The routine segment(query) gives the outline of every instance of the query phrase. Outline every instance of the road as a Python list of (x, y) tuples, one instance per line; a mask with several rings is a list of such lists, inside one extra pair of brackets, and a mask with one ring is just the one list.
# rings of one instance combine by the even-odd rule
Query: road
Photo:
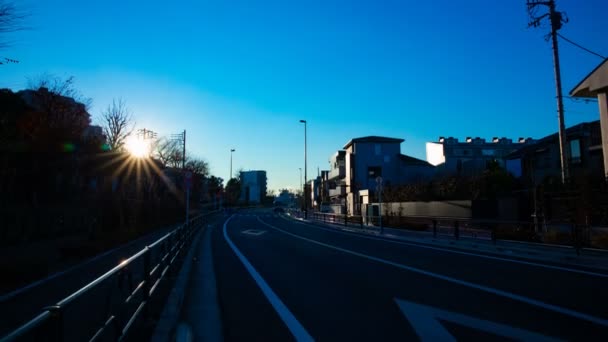
[(506, 258), (489, 258), (474, 253), (462, 254), (450, 250), (387, 240), (334, 230), (295, 220), (261, 209), (236, 212), (214, 228), (211, 236), (213, 258), (224, 337), (227, 341), (260, 340), (384, 340), (478, 340), (608, 340), (608, 274), (542, 264), (528, 263)]

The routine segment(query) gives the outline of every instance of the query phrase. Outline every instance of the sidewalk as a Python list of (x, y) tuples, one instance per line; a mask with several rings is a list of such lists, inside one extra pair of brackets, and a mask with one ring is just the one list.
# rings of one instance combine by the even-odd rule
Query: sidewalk
[(562, 265), (573, 266), (577, 268), (595, 269), (601, 271), (608, 271), (608, 250), (604, 250), (584, 248), (580, 250), (580, 255), (577, 255), (576, 250), (570, 246), (553, 245), (505, 240), (497, 240), (496, 244), (486, 237), (472, 237), (462, 234), (458, 240), (451, 235), (438, 233), (436, 238), (429, 232), (412, 231), (392, 228), (384, 228), (382, 235), (378, 227), (354, 224), (350, 223), (346, 226), (336, 223), (329, 223), (317, 220), (306, 220), (288, 214), (291, 218), (329, 228), (404, 242), (411, 242), (439, 248), (443, 248), (467, 252), (521, 259), (528, 261), (539, 261)]

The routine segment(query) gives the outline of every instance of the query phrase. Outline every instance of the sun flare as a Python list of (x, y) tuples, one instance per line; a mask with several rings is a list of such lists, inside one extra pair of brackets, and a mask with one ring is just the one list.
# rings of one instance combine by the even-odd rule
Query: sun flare
[(137, 158), (144, 158), (149, 156), (150, 152), (150, 145), (146, 140), (137, 138), (132, 136), (127, 139), (125, 146), (128, 152), (133, 156)]

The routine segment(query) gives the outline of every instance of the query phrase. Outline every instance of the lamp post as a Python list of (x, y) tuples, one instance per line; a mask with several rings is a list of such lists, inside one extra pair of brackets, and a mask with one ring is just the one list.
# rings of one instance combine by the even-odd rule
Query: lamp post
[(300, 187), (301, 189), (303, 185), (302, 182), (302, 168), (298, 168), (300, 172)]
[(304, 124), (304, 160), (305, 164), (304, 169), (304, 205), (305, 219), (309, 218), (308, 217), (308, 209), (307, 188), (307, 121), (305, 120), (299, 120), (301, 121), (299, 122)]
[(230, 152), (230, 171), (229, 180), (232, 179), (232, 167), (233, 157), (232, 155), (234, 151), (235, 153), (235, 149), (231, 149)]

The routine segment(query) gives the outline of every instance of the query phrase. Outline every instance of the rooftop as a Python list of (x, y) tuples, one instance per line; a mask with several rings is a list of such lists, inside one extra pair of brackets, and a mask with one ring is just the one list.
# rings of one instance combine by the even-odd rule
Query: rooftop
[(399, 143), (399, 144), (405, 141), (404, 139), (386, 137), (376, 136), (365, 136), (367, 137), (363, 137), (355, 138), (349, 141), (344, 147), (345, 150), (355, 143)]
[[(521, 148), (505, 156), (506, 159), (514, 159), (518, 158), (522, 155), (544, 151), (547, 144), (554, 142), (557, 143), (559, 138), (558, 133), (554, 133), (537, 140), (532, 143)], [(590, 127), (595, 125), (599, 126), (599, 120), (588, 122), (580, 123), (574, 126), (572, 126), (566, 129), (566, 136), (571, 135), (581, 132), (583, 132)]]
[(418, 159), (417, 158), (401, 154), (399, 156), (400, 160), (409, 165), (417, 165), (434, 167), (433, 165), (428, 162), (424, 160)]
[(578, 84), (570, 91), (570, 95), (574, 97), (584, 97), (591, 98), (596, 97), (598, 92), (604, 91), (608, 91), (608, 58), (601, 63), (592, 71)]

